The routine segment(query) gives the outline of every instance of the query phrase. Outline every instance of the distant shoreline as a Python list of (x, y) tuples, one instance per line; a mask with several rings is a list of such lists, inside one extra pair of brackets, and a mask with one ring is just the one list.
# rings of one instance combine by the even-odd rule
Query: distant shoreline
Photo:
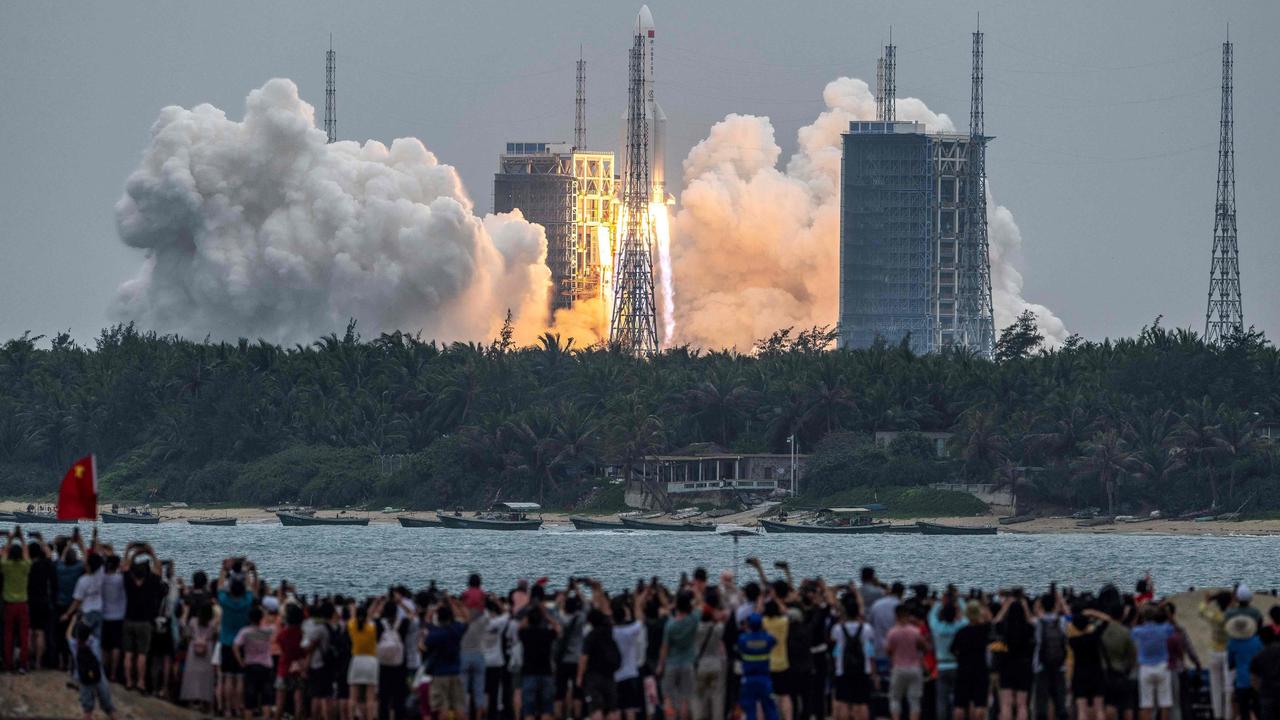
[[(1047, 517), (1007, 526), (999, 525), (995, 515), (954, 517), (926, 517), (894, 519), (894, 523), (909, 524), (918, 520), (963, 526), (998, 526), (1004, 534), (1065, 534), (1183, 536), (1280, 535), (1280, 520), (1257, 520), (1196, 522), (1164, 519), (1081, 528), (1076, 526), (1076, 520), (1064, 517)], [(172, 508), (157, 505), (162, 524), (196, 518), (235, 518), (244, 524), (268, 524), (277, 522), (275, 515), (260, 508), (249, 507), (229, 508)], [(436, 514), (431, 511), (412, 511), (385, 513), (380, 511), (346, 510), (343, 515), (370, 519), (371, 523), (395, 524), (400, 516), (433, 518)], [(541, 514), (547, 525), (569, 525), (571, 513), (611, 520), (613, 515), (549, 511)], [(24, 511), (29, 501), (0, 501), (0, 512)], [(754, 524), (754, 516), (744, 513), (740, 516), (726, 516), (718, 521), (741, 524)], [(317, 511), (327, 517), (338, 513), (337, 508)]]

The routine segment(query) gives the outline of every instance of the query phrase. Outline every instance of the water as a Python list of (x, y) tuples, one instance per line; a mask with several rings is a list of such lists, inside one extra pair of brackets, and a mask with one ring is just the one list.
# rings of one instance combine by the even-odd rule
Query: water
[(832, 582), (855, 578), (862, 565), (874, 565), (885, 579), (990, 588), (1013, 586), (1044, 587), (1052, 580), (1068, 586), (1096, 588), (1109, 581), (1127, 587), (1149, 570), (1164, 591), (1244, 580), (1258, 590), (1280, 587), (1279, 536), (1182, 536), (1070, 534), (1050, 535), (1006, 534), (991, 536), (859, 535), (811, 535), (789, 534), (743, 538), (737, 548), (731, 538), (712, 534), (648, 531), (575, 531), (568, 524), (527, 532), (403, 528), (393, 523), (375, 523), (365, 527), (284, 527), (274, 524), (243, 524), (237, 527), (199, 527), (176, 522), (156, 525), (100, 525), (102, 539), (120, 549), (132, 540), (148, 541), (186, 577), (199, 568), (213, 575), (226, 555), (248, 555), (272, 583), (286, 578), (305, 592), (379, 593), (392, 583), (422, 588), (431, 578), (450, 588), (462, 587), (469, 572), (480, 572), (490, 587), (511, 587), (516, 579), (549, 576), (557, 586), (571, 575), (596, 577), (615, 589), (656, 574), (668, 582), (700, 565), (714, 573), (732, 566), (744, 578), (746, 556), (757, 555), (768, 565), (779, 558), (789, 561), (797, 577), (823, 576)]

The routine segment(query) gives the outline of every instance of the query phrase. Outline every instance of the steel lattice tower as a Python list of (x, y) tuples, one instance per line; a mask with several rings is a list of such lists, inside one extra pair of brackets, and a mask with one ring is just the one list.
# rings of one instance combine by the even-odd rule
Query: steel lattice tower
[(883, 67), (884, 79), (883, 85), (882, 108), (883, 120), (887, 122), (894, 122), (896, 118), (896, 46), (892, 41), (892, 33), (890, 33), (890, 43), (884, 47)]
[(1244, 329), (1237, 238), (1235, 192), (1233, 124), (1233, 46), (1229, 39), (1223, 43), (1220, 130), (1213, 246), (1206, 318), (1205, 338), (1207, 342), (1218, 343)]
[(630, 54), (627, 127), (626, 170), (623, 193), (623, 209), (626, 223), (616, 252), (614, 299), (610, 341), (626, 352), (640, 356), (651, 356), (658, 351), (652, 253), (653, 239), (648, 210), (651, 190), (648, 154), (649, 137), (646, 104), (644, 61), (645, 57), (644, 35), (637, 33)]
[(983, 34), (979, 28), (972, 35), (971, 106), (965, 180), (967, 216), (958, 252), (959, 291), (957, 300), (958, 330), (957, 344), (971, 349), (984, 357), (990, 357), (994, 349), (994, 326), (990, 276), (990, 264), (985, 189), (985, 152), (987, 140), (984, 129), (983, 66)]
[(577, 73), (576, 80), (574, 148), (581, 151), (586, 148), (586, 105), (585, 94), (586, 86), (585, 61), (582, 57), (582, 52), (580, 46), (580, 57), (576, 64)]
[(332, 35), (330, 35), (330, 47), (326, 54), (326, 78), (324, 126), (329, 144), (337, 141), (336, 99), (335, 84), (336, 54), (332, 47)]
[(875, 97), (876, 121), (884, 121), (884, 59), (883, 55), (876, 61), (876, 80)]

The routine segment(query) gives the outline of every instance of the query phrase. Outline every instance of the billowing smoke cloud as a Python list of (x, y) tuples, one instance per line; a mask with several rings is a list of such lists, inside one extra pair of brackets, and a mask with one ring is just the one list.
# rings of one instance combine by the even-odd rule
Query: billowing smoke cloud
[(515, 314), (518, 338), (528, 340), (547, 325), (547, 294), (550, 283), (543, 230), (514, 213), (478, 218), (454, 168), (443, 164), (416, 139), (397, 139), (388, 147), (376, 141), (325, 143), (325, 133), (315, 128), (313, 108), (299, 98), (295, 84), (276, 78), (249, 94), (243, 121), (232, 121), (212, 105), (164, 108), (152, 129), (152, 139), (116, 208), (119, 235), (127, 245), (147, 251), (139, 273), (119, 288), (112, 315), (158, 331), (219, 338), (251, 337), (286, 343), (309, 341), (343, 327), (353, 317), (367, 333), (400, 329), (443, 340), (493, 338), (509, 309)]
[[(798, 149), (782, 170), (776, 167), (781, 154), (768, 118), (732, 114), (712, 127), (708, 137), (693, 148), (683, 163), (685, 185), (673, 235), (678, 342), (707, 347), (733, 346), (743, 351), (778, 328), (836, 324), (838, 301), (840, 137), (852, 119), (875, 119), (875, 98), (864, 81), (842, 77), (826, 85), (823, 95), (827, 110), (798, 132)], [(1022, 277), (1011, 264), (1022, 240), (1008, 210), (990, 203), (993, 293), (997, 324), (1010, 321), (1026, 306), (1039, 313), (1041, 328), (1052, 341), (1066, 338), (1061, 322), (1045, 308), (1022, 300)], [(895, 106), (898, 119), (922, 121), (930, 131), (953, 131), (949, 116), (932, 112), (916, 98), (901, 98)]]

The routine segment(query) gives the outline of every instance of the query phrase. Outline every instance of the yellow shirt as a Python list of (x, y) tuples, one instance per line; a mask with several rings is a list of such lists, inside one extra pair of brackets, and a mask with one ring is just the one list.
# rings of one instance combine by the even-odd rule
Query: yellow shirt
[(377, 640), (376, 623), (367, 620), (362, 628), (357, 628), (356, 622), (354, 618), (348, 621), (347, 629), (351, 640), (353, 656), (376, 656)]
[(1228, 640), (1225, 631), (1225, 619), (1224, 614), (1220, 607), (1213, 601), (1202, 601), (1198, 608), (1200, 616), (1206, 620), (1211, 630), (1211, 649), (1215, 652), (1225, 652)]
[(776, 641), (776, 645), (772, 648), (769, 658), (769, 666), (770, 672), (786, 672), (789, 668), (789, 663), (787, 655), (787, 645), (789, 621), (785, 615), (763, 618), (763, 627)]

